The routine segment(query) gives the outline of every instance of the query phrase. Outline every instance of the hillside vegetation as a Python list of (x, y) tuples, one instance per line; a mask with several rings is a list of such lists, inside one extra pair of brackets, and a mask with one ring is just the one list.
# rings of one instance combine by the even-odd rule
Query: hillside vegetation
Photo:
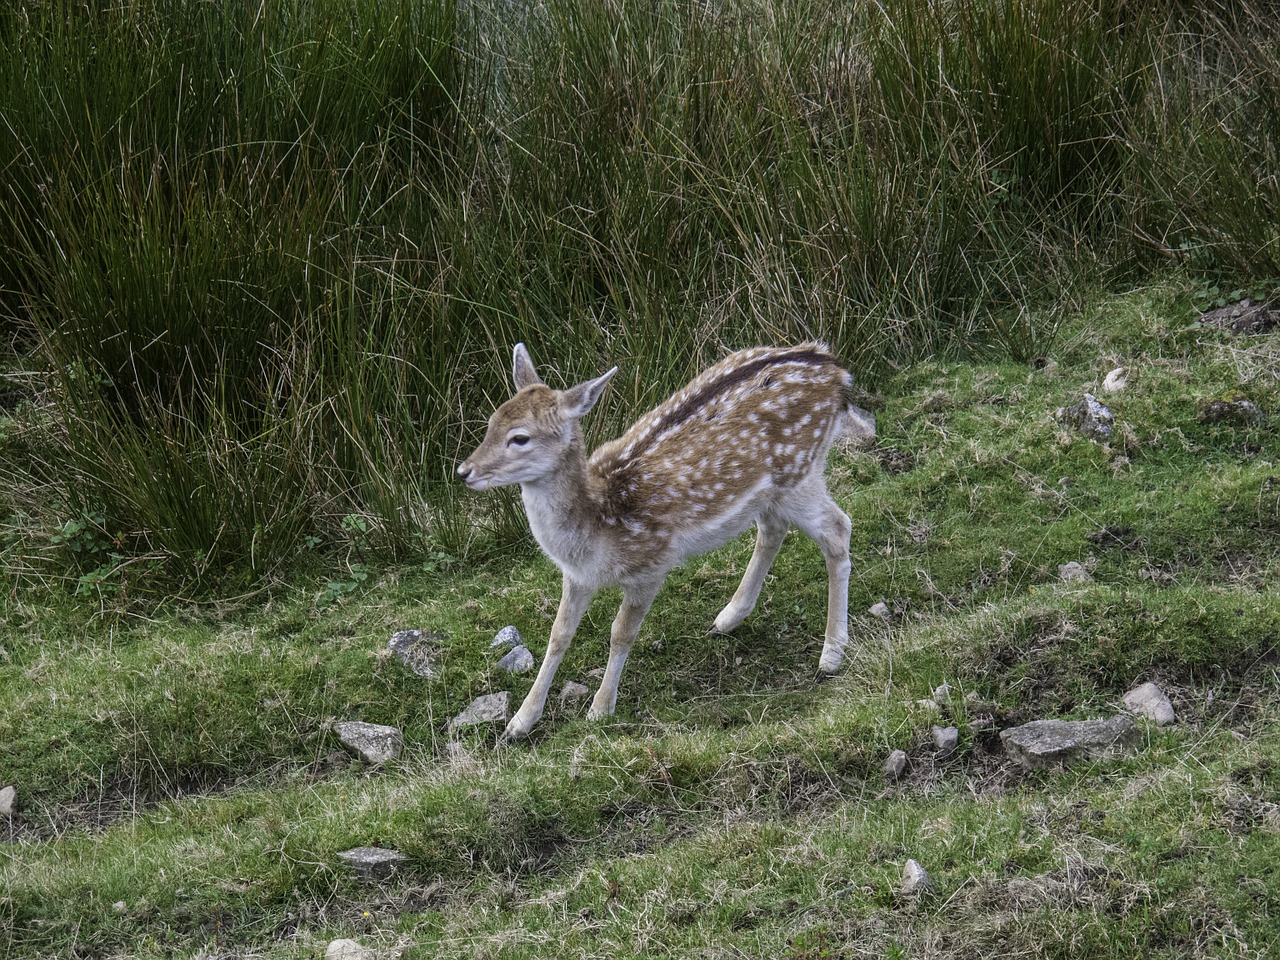
[(1265, 7), (1031, 0), (658, 2), (331, 0), (244, 5), (174, 0), (96, 4), (10, 3), (0, 15), (0, 329), (14, 345), (2, 403), (18, 410), (0, 453), (0, 542), (14, 583), (65, 578), (91, 593), (209, 598), (254, 588), (318, 556), (362, 569), (368, 562), (502, 553), (525, 535), (510, 498), (461, 498), (450, 470), (507, 384), (497, 366), (519, 340), (567, 380), (622, 366), (596, 428), (599, 439), (736, 346), (827, 339), (872, 389), (915, 359), (1041, 356), (1076, 290), (1130, 284), (1176, 265), (1207, 299), (1267, 295), (1280, 278), (1280, 58), (1277, 21)]
[[(404, 957), (976, 957), (1264, 957), (1280, 931), (1275, 863), (1280, 862), (1280, 597), (1280, 444), (1271, 425), (1280, 397), (1280, 332), (1240, 335), (1193, 322), (1185, 299), (1172, 284), (1088, 301), (1067, 317), (1056, 345), (1040, 363), (923, 362), (884, 382), (878, 446), (832, 454), (831, 487), (855, 520), (851, 661), (835, 680), (814, 684), (825, 606), (825, 566), (812, 543), (789, 537), (755, 615), (730, 639), (705, 635), (750, 555), (748, 537), (677, 572), (657, 602), (622, 682), (616, 719), (591, 725), (578, 707), (552, 705), (531, 743), (496, 746), (497, 726), (446, 733), (446, 722), (476, 695), (504, 689), (522, 697), (530, 678), (499, 671), (489, 640), (511, 622), (541, 656), (559, 591), (555, 569), (528, 551), (492, 562), (386, 568), (336, 598), (302, 583), (263, 605), (153, 609), (148, 619), (97, 611), (86, 598), (12, 595), (4, 599), (0, 691), (1, 780), (19, 785), (19, 803), (0, 854), (0, 954), (9, 957), (313, 957), (340, 936)], [(1138, 756), (1027, 775), (1003, 755), (998, 730), (1033, 718), (1112, 716), (1126, 689), (1155, 679), (1174, 701), (1177, 723), (1148, 729)], [(1129, 373), (1123, 392), (1103, 395), (1117, 418), (1110, 444), (1080, 437), (1054, 416), (1119, 364)], [(400, 726), (406, 738), (402, 759), (371, 769), (342, 754), (329, 724), (350, 718)], [(591, 609), (559, 677), (594, 685), (613, 611), (603, 597)], [(359, 844), (393, 847), (409, 857), (392, 880), (361, 884), (335, 855)], [(437, 678), (417, 677), (385, 648), (392, 631), (412, 627), (430, 633)], [(925, 864), (935, 888), (921, 898), (895, 894), (906, 858)], [(1267, 419), (1213, 420), (1213, 404), (1248, 399)], [(960, 728), (960, 750), (938, 758), (929, 732), (936, 723)], [(904, 780), (886, 783), (880, 765), (895, 747), (911, 756)], [(1060, 583), (1057, 565), (1077, 560), (1092, 573), (1089, 583)], [(939, 709), (917, 704), (946, 682), (953, 698)], [(883, 599), (889, 621), (861, 613)]]
[[(1280, 329), (1280, 23), (1266, 5), (984, 0), (652, 0), (285, 0), (279, 3), (17, 1), (0, 16), (0, 805), (0, 950), (9, 958), (316, 958), (334, 938), (357, 938), (378, 957), (830, 958), (1265, 958), (1280, 939)], [(788, 538), (753, 616), (729, 639), (706, 635), (751, 554), (747, 538), (691, 563), (667, 581), (623, 676), (617, 717), (595, 725), (557, 695), (562, 681), (596, 685), (616, 596), (589, 610), (532, 740), (505, 746), (488, 724), (450, 732), (448, 722), (479, 694), (527, 692), (531, 677), (499, 670), (491, 638), (513, 624), (541, 659), (560, 588), (511, 491), (473, 496), (452, 475), (508, 387), (511, 344), (523, 340), (553, 386), (621, 368), (586, 425), (591, 444), (610, 437), (731, 348), (812, 338), (831, 342), (877, 411), (877, 444), (832, 453), (829, 486), (854, 520), (850, 656), (834, 680), (814, 682), (826, 602), (826, 566), (811, 542)], [(1177, 722), (1147, 726), (1137, 754), (1029, 774), (1004, 755), (1000, 732), (1032, 719), (1109, 717), (1146, 680), (1170, 694)], [(405, 736), (399, 759), (369, 767), (340, 748), (335, 722), (394, 724)], [(363, 882), (337, 855), (355, 846), (389, 846), (406, 857), (392, 877)], [(397, 630), (421, 629), (436, 672), (417, 676), (386, 645)], [(1067, 414), (1090, 391), (1114, 412), (1111, 436), (1085, 436)], [(929, 870), (931, 891), (898, 891), (908, 859)], [(958, 749), (937, 752), (933, 727), (957, 727)], [(900, 780), (881, 772), (893, 749), (910, 757)]]

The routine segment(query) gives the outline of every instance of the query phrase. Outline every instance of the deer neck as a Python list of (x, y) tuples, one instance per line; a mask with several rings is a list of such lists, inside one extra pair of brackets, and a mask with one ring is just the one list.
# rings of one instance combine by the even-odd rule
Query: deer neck
[(579, 429), (575, 426), (572, 439), (553, 471), (536, 480), (521, 483), (522, 497), (533, 535), (544, 551), (561, 567), (577, 565), (588, 552), (600, 522), (601, 497), (589, 477), (587, 456)]

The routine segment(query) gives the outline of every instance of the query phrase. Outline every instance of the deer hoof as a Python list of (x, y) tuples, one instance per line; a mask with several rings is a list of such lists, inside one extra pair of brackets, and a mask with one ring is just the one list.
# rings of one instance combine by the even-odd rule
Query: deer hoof
[(525, 723), (520, 716), (516, 715), (508, 724), (500, 738), (501, 742), (510, 742), (527, 737), (531, 731), (534, 725), (533, 723)]

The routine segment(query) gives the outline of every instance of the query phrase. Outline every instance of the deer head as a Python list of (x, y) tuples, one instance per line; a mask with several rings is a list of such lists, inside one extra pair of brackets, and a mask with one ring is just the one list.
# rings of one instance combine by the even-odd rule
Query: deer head
[(568, 450), (582, 439), (577, 422), (593, 408), (607, 384), (617, 371), (617, 366), (599, 377), (562, 391), (548, 387), (538, 376), (524, 343), (514, 347), (513, 379), (517, 392), (490, 416), (484, 440), (456, 470), (471, 489), (481, 491), (515, 483), (535, 483), (553, 473)]

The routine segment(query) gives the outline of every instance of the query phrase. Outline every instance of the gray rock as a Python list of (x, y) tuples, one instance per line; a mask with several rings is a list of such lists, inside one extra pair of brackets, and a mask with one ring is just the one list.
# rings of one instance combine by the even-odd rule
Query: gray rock
[(905, 896), (910, 896), (926, 892), (932, 889), (932, 881), (926, 870), (914, 859), (908, 859), (903, 868), (899, 893)]
[(952, 692), (948, 683), (944, 683), (935, 688), (932, 694), (932, 700), (939, 705), (948, 705), (951, 701)]
[(373, 951), (354, 940), (348, 939), (341, 939), (330, 942), (325, 951), (325, 960), (374, 960), (375, 955)]
[(883, 774), (886, 781), (895, 782), (900, 779), (905, 772), (908, 762), (908, 755), (900, 749), (895, 749), (889, 755), (882, 768)]
[(16, 786), (9, 785), (0, 790), (0, 817), (10, 817), (13, 815), (16, 803)]
[(393, 875), (399, 863), (408, 860), (406, 856), (392, 849), (364, 846), (340, 852), (336, 855), (350, 865), (360, 879), (369, 881), (384, 880)]
[(1105, 441), (1111, 438), (1113, 431), (1114, 417), (1110, 409), (1101, 403), (1090, 393), (1086, 392), (1080, 402), (1055, 410), (1055, 418), (1064, 425), (1095, 441)]
[(564, 684), (560, 694), (560, 701), (562, 705), (574, 705), (584, 701), (591, 696), (591, 690), (585, 685), (573, 681), (569, 681)]
[(934, 700), (930, 698), (923, 698), (915, 701), (915, 705), (920, 708), (934, 712), (939, 712), (941, 708), (939, 704)]
[(868, 613), (872, 616), (882, 619), (889, 619), (892, 615), (886, 602), (880, 601), (873, 605), (868, 609)]
[(513, 673), (523, 673), (532, 670), (536, 664), (533, 655), (524, 645), (518, 645), (509, 651), (499, 662), (499, 667)]
[(1149, 718), (1158, 725), (1163, 726), (1173, 723), (1175, 719), (1175, 713), (1172, 704), (1159, 686), (1151, 681), (1133, 689), (1124, 695), (1123, 702), (1126, 709), (1135, 714)]
[(932, 730), (933, 738), (937, 752), (940, 757), (947, 757), (957, 749), (959, 742), (959, 732), (957, 727), (953, 726), (941, 727), (933, 725)]
[(1266, 417), (1256, 405), (1243, 397), (1234, 396), (1203, 401), (1199, 404), (1197, 415), (1200, 421), (1206, 423), (1232, 422), (1245, 427), (1266, 425)]
[(1084, 758), (1102, 758), (1110, 755), (1135, 753), (1142, 740), (1142, 733), (1128, 717), (1117, 716), (1112, 719), (1080, 721), (1048, 720), (1036, 721), (1002, 731), (1000, 735), (1007, 754), (1026, 769), (1043, 769), (1062, 766)]
[(501, 691), (497, 693), (479, 696), (448, 724), (447, 729), (451, 732), (464, 727), (488, 723), (508, 721), (510, 717), (509, 692)]
[(490, 649), (505, 648), (510, 649), (522, 644), (522, 639), (516, 627), (512, 625), (508, 625), (499, 630), (490, 644)]
[(127, 903), (124, 901), (117, 901), (112, 904), (113, 911), (117, 913), (123, 913), (127, 911), (128, 907)]
[(1058, 566), (1058, 574), (1061, 581), (1065, 583), (1087, 583), (1092, 581), (1092, 577), (1084, 566), (1075, 560)]
[(437, 676), (438, 670), (432, 656), (431, 641), (441, 636), (436, 634), (425, 634), (418, 628), (393, 632), (387, 647), (416, 675), (429, 679)]
[(335, 722), (333, 728), (343, 745), (365, 761), (372, 764), (380, 764), (399, 757), (403, 746), (403, 735), (400, 730), (394, 727), (368, 723), (359, 721)]

